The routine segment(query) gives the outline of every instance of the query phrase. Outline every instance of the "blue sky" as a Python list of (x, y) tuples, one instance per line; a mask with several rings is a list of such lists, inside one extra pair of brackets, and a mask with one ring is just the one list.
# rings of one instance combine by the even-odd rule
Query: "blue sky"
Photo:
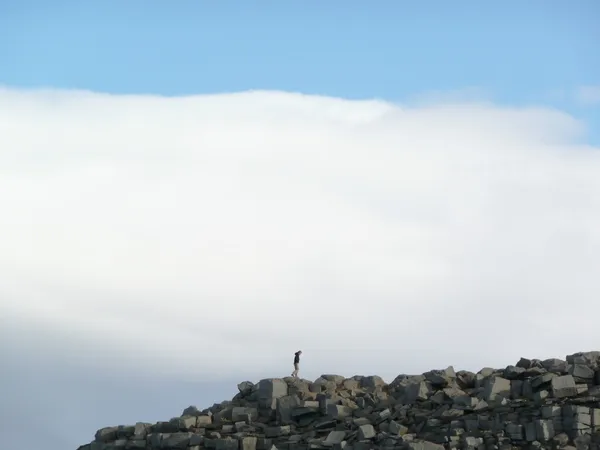
[(557, 91), (571, 91), (579, 86), (600, 84), (600, 29), (597, 25), (600, 4), (595, 0), (561, 1), (507, 1), (495, 4), (470, 1), (376, 2), (341, 1), (265, 2), (213, 2), (181, 0), (177, 2), (119, 1), (85, 2), (60, 0), (51, 2), (42, 1), (0, 2), (0, 83), (16, 86), (44, 86), (91, 89), (117, 93), (152, 93), (169, 95), (261, 89), (280, 89), (354, 98), (374, 97), (390, 99), (404, 99), (418, 93), (480, 87), (500, 101), (521, 103), (546, 100)]
[(593, 140), (599, 137), (600, 115), (597, 108), (579, 105), (574, 97), (579, 86), (600, 86), (600, 29), (597, 25), (600, 3), (594, 0), (558, 1), (507, 1), (495, 3), (466, 0), (458, 2), (433, 1), (405, 2), (386, 0), (375, 3), (354, 1), (250, 2), (180, 0), (176, 2), (120, 1), (84, 2), (69, 0), (8, 2), (0, 1), (0, 83), (9, 86), (76, 88), (116, 93), (145, 93), (173, 95), (238, 91), (252, 89), (276, 89), (352, 98), (381, 98), (398, 102), (433, 92), (473, 90), (496, 102), (512, 104), (543, 104), (559, 107), (588, 122)]

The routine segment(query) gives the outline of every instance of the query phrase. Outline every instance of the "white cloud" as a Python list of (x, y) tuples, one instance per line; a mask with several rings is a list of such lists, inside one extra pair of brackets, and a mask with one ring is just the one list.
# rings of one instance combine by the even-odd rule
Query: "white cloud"
[(578, 102), (587, 105), (593, 105), (600, 104), (600, 86), (595, 86), (589, 85), (591, 86), (582, 86), (577, 89), (576, 94), (576, 98)]
[(116, 96), (64, 91), (0, 90), (0, 273), (0, 314), (29, 349), (44, 348), (98, 364), (122, 364), (157, 374), (168, 370), (202, 378), (225, 374), (285, 376), (290, 370), (290, 354), (302, 347), (304, 376), (330, 372), (377, 374), (388, 377), (450, 364), (465, 368), (514, 363), (518, 356), (551, 357), (597, 346), (596, 322), (599, 313), (600, 149), (576, 144), (582, 125), (558, 110), (500, 108), (490, 104), (442, 104), (408, 108), (375, 101), (365, 102), (274, 92), (260, 92), (179, 98)]

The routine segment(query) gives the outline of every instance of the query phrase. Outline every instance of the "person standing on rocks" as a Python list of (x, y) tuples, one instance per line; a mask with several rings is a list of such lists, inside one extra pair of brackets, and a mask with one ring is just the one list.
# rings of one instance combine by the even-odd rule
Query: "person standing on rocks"
[(297, 378), (298, 376), (299, 368), (300, 356), (302, 353), (302, 351), (300, 350), (296, 352), (294, 358), (294, 370), (291, 375), (292, 377)]

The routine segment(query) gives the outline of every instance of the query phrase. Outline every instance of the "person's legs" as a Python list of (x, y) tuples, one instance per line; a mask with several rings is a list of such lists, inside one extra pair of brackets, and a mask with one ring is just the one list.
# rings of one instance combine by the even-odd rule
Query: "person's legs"
[(292, 377), (296, 378), (298, 374), (299, 370), (299, 365), (296, 363), (294, 363), (294, 370), (292, 374), (291, 373)]

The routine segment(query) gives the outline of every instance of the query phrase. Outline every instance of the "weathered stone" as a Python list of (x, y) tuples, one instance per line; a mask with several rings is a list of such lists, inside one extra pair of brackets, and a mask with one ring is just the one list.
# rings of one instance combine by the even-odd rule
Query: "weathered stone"
[(95, 435), (95, 440), (98, 442), (109, 442), (117, 440), (117, 433), (120, 427), (108, 427), (102, 428), (97, 431)]
[(284, 426), (267, 427), (265, 431), (265, 436), (269, 438), (270, 438), (289, 435), (291, 430), (289, 425)]
[(380, 377), (375, 375), (371, 376), (368, 376), (364, 377), (360, 380), (360, 384), (361, 388), (368, 389), (375, 389), (386, 385), (385, 381)]
[(541, 362), (542, 367), (550, 372), (558, 374), (563, 374), (567, 372), (567, 363), (566, 361), (554, 358), (547, 359)]
[(557, 398), (570, 397), (577, 395), (577, 389), (574, 377), (571, 375), (565, 375), (553, 378), (551, 382), (552, 395)]
[(388, 432), (393, 435), (400, 436), (406, 434), (408, 431), (408, 427), (405, 426), (399, 423), (394, 420), (391, 420), (389, 424)]
[(197, 416), (202, 414), (198, 409), (197, 407), (192, 405), (193, 406), (190, 406), (185, 409), (184, 410), (181, 415), (184, 416)]
[(504, 369), (503, 376), (505, 378), (511, 380), (515, 380), (520, 377), (524, 374), (526, 370), (524, 368), (515, 366), (508, 366)]
[(407, 448), (411, 450), (445, 450), (445, 447), (442, 445), (427, 441), (413, 441), (407, 443)]
[(565, 448), (569, 441), (569, 436), (565, 433), (559, 433), (551, 440), (556, 443), (557, 447)]
[(542, 403), (549, 395), (549, 392), (545, 390), (540, 390), (542, 391), (535, 392), (533, 398), (534, 396), (534, 400), (538, 403)]
[(201, 428), (204, 427), (208, 426), (212, 424), (212, 416), (206, 415), (200, 415), (199, 417), (198, 415), (196, 419), (197, 423), (197, 427)]
[(272, 439), (263, 437), (258, 437), (257, 440), (257, 450), (268, 450), (272, 448)]
[(244, 421), (248, 421), (249, 416), (251, 421), (255, 421), (258, 417), (258, 411), (256, 408), (244, 407), (233, 407), (231, 415), (231, 419), (233, 422)]
[(245, 381), (238, 384), (237, 387), (240, 393), (244, 395), (247, 395), (251, 393), (254, 387), (254, 383), (253, 383), (249, 381)]
[(275, 409), (276, 403), (276, 399), (288, 395), (288, 385), (283, 379), (264, 379), (259, 381), (258, 386), (258, 399), (261, 406)]
[(135, 424), (133, 432), (133, 439), (138, 440), (145, 440), (146, 436), (147, 436), (151, 428), (151, 424), (149, 423), (148, 423), (139, 422)]
[(543, 441), (545, 442), (551, 440), (555, 435), (553, 422), (550, 420), (535, 420), (535, 432), (537, 440)]
[(518, 441), (524, 440), (524, 429), (522, 425), (520, 424), (513, 423), (509, 423), (505, 425), (505, 430), (507, 434), (510, 438), (511, 440)]
[(323, 443), (323, 445), (328, 446), (333, 446), (334, 444), (338, 444), (345, 440), (346, 436), (346, 432), (344, 431), (331, 431)]
[(148, 435), (147, 440), (148, 446), (153, 449), (160, 449), (161, 447), (162, 442), (163, 438), (163, 434), (159, 433), (152, 433)]
[(163, 437), (161, 445), (161, 449), (186, 449), (188, 446), (193, 433), (189, 432), (176, 432)]
[(257, 437), (252, 436), (248, 436), (241, 439), (240, 442), (239, 450), (256, 450), (257, 448), (257, 441), (258, 441)]
[(595, 373), (594, 369), (589, 366), (582, 364), (573, 364), (568, 366), (568, 371), (576, 380), (589, 381), (591, 382), (594, 379)]
[(285, 424), (291, 423), (293, 418), (293, 414), (294, 410), (302, 405), (302, 402), (297, 395), (289, 395), (278, 398), (276, 404), (276, 409), (277, 417), (280, 423)]
[(456, 374), (453, 367), (451, 366), (443, 370), (432, 370), (423, 374), (425, 378), (432, 386), (439, 387), (444, 387), (450, 384), (456, 376)]
[(539, 389), (543, 386), (551, 382), (551, 381), (556, 375), (552, 373), (545, 373), (538, 376), (537, 376), (531, 380), (531, 384), (534, 389)]
[(233, 439), (226, 438), (224, 439), (216, 439), (215, 442), (215, 450), (238, 450), (239, 446), (239, 445), (238, 441)]
[(329, 404), (327, 407), (327, 415), (334, 418), (338, 419), (342, 419), (352, 415), (352, 411), (348, 406)]
[(498, 399), (499, 396), (506, 398), (510, 397), (511, 389), (511, 381), (501, 377), (493, 377), (487, 379), (485, 384), (484, 391), (484, 399), (489, 402), (492, 402)]
[(204, 440), (205, 440), (204, 436), (198, 433), (195, 433), (190, 436), (189, 446), (201, 446), (204, 444)]
[(188, 430), (197, 426), (197, 420), (196, 416), (181, 416), (183, 417), (174, 418), (169, 421), (177, 427), (177, 429), (181, 431)]
[(409, 404), (414, 403), (418, 400), (426, 400), (430, 394), (431, 390), (430, 386), (425, 382), (422, 381), (420, 382), (408, 385), (405, 389), (405, 393), (404, 402)]
[(579, 352), (571, 355), (567, 355), (566, 359), (568, 364), (579, 364), (586, 365), (594, 367), (598, 367), (598, 364), (600, 360), (600, 351), (592, 351), (590, 352)]
[(531, 367), (532, 363), (530, 359), (525, 358), (521, 357), (519, 361), (516, 364), (516, 366), (524, 369), (528, 369)]
[(361, 425), (358, 429), (358, 436), (359, 440), (368, 440), (373, 438), (376, 436), (376, 432), (374, 428), (371, 424), (364, 424), (366, 425)]

